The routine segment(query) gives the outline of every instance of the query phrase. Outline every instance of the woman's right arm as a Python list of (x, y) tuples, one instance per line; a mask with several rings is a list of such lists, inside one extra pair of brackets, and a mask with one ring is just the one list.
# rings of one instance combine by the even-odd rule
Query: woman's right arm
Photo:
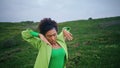
[(41, 39), (39, 37), (39, 33), (35, 32), (30, 29), (25, 29), (27, 30), (22, 31), (22, 35), (23, 39), (33, 45), (34, 47), (39, 49), (41, 46)]

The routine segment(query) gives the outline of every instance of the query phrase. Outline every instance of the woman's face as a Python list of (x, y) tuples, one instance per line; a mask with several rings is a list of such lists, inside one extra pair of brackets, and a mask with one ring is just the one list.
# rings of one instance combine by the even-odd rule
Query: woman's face
[(54, 28), (50, 30), (45, 34), (46, 39), (52, 44), (55, 44), (56, 42), (57, 36), (57, 32)]

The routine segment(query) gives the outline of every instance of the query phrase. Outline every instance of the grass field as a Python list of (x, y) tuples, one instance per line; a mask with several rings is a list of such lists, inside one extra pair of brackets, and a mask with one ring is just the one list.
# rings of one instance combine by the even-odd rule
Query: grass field
[[(57, 24), (59, 25), (59, 32), (61, 31), (62, 27), (67, 26), (71, 27), (71, 33), (73, 34), (74, 40), (72, 41), (66, 41), (67, 45), (68, 45), (69, 59), (69, 60), (67, 64), (67, 68), (119, 68), (120, 66), (120, 18), (119, 16), (117, 17), (104, 18), (98, 19), (86, 20), (82, 20), (70, 21)], [(21, 31), (27, 29), (25, 28), (30, 28), (36, 31), (37, 31), (37, 27), (38, 23), (0, 23), (0, 63), (0, 68), (33, 68), (34, 63), (38, 52), (38, 50), (33, 47), (28, 43), (23, 40), (21, 36)]]

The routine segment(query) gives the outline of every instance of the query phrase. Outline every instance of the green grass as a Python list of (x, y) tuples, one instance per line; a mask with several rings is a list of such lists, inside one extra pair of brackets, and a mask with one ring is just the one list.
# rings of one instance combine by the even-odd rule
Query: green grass
[[(82, 20), (70, 21), (57, 24), (59, 25), (59, 32), (61, 31), (62, 27), (66, 26), (71, 27), (71, 32), (73, 35), (74, 39), (71, 41), (66, 41), (67, 45), (68, 45), (69, 59), (67, 64), (67, 68), (119, 68), (120, 66), (120, 41), (119, 43), (120, 37), (120, 17), (112, 17), (108, 18), (105, 18), (89, 20)], [(0, 45), (0, 67), (3, 68), (33, 68), (34, 63), (37, 55), (38, 50), (33, 47), (28, 43), (23, 40), (20, 33), (21, 33), (21, 31), (26, 29), (27, 28), (31, 28), (37, 31), (37, 27), (38, 23), (24, 24), (26, 23), (0, 23)]]

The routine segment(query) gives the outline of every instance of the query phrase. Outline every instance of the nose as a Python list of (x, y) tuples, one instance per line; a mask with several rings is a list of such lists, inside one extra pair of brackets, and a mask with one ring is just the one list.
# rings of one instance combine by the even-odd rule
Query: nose
[(55, 37), (53, 36), (52, 35), (51, 40), (55, 41)]

